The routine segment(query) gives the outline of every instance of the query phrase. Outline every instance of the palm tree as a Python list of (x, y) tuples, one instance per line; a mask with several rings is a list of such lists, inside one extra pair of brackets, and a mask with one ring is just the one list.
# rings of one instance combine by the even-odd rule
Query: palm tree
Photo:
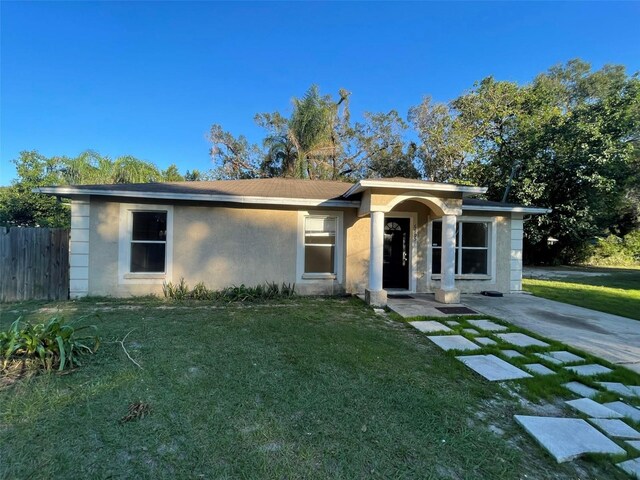
[[(301, 178), (337, 178), (339, 173), (338, 162), (342, 146), (340, 128), (343, 124), (348, 123), (348, 92), (340, 90), (340, 101), (335, 102), (328, 96), (321, 96), (317, 86), (313, 84), (301, 99), (293, 98), (294, 110), (288, 124), (288, 136), (290, 141), (294, 146), (297, 154), (296, 175)], [(342, 103), (344, 108), (339, 110)]]

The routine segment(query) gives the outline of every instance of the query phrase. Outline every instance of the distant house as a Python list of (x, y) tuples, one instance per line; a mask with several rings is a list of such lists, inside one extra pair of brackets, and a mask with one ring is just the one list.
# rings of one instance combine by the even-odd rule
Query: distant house
[(42, 187), (35, 191), (72, 199), (71, 260), (71, 296), (101, 295), (122, 296), (161, 293), (163, 282), (176, 281), (183, 277), (190, 285), (201, 282), (214, 289), (236, 284), (254, 285), (267, 281), (296, 283), (296, 291), (303, 294), (364, 293), (371, 304), (385, 305), (388, 291), (431, 292), (443, 303), (457, 303), (460, 292), (498, 291), (515, 292), (521, 291), (523, 216), (543, 213), (547, 210), (468, 198), (485, 192), (485, 188), (399, 178), (362, 180), (355, 183), (274, 178), (224, 181)]

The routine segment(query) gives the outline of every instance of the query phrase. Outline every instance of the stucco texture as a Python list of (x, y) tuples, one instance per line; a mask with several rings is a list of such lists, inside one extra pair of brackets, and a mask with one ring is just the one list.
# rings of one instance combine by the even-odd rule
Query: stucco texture
[[(334, 279), (302, 280), (296, 271), (298, 236), (298, 208), (292, 207), (252, 208), (245, 206), (232, 207), (219, 205), (186, 203), (173, 203), (173, 255), (172, 276), (165, 280), (175, 282), (183, 278), (191, 286), (202, 281), (207, 287), (217, 289), (236, 284), (254, 285), (268, 281), (295, 283), (299, 293), (363, 293), (367, 285), (369, 256), (370, 224), (369, 217), (359, 217), (357, 208), (330, 208), (329, 211), (341, 211), (343, 216), (343, 277)], [(119, 281), (118, 271), (120, 230), (120, 203), (93, 197), (90, 208), (89, 295), (125, 296), (151, 294), (162, 295), (162, 280), (140, 284)], [(429, 220), (437, 217), (425, 204), (414, 201), (406, 201), (397, 205), (386, 215), (392, 217), (396, 212), (416, 213), (414, 264), (415, 285), (418, 292), (434, 292), (439, 282), (429, 279), (428, 228)], [(463, 292), (476, 292), (487, 289), (508, 292), (510, 271), (510, 216), (499, 216), (496, 222), (496, 272), (494, 280), (456, 280), (457, 287)], [(324, 209), (312, 208), (316, 213)]]
[[(364, 290), (368, 271), (369, 219), (358, 219), (355, 209), (327, 209), (332, 212), (339, 211), (343, 212), (344, 245), (342, 261), (345, 267), (342, 278), (305, 280), (297, 277), (296, 267), (298, 234), (298, 210), (283, 208), (238, 208), (215, 205), (173, 204), (173, 256), (172, 275), (164, 280), (176, 282), (183, 278), (191, 286), (201, 282), (214, 289), (243, 284), (252, 286), (265, 282), (296, 283), (296, 289), (302, 294), (356, 292)], [(139, 283), (132, 281), (120, 282), (118, 272), (120, 228), (120, 203), (93, 198), (91, 202), (89, 266), (89, 295), (129, 296), (133, 295), (162, 294), (162, 281)], [(324, 209), (314, 208), (315, 213)]]

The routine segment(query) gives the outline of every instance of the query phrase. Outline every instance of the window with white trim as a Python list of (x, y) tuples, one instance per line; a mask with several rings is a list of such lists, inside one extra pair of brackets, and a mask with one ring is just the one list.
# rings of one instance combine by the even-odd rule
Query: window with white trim
[[(491, 222), (479, 221), (459, 221), (456, 226), (455, 245), (455, 275), (488, 275), (490, 271), (489, 266), (489, 250), (491, 230)], [(441, 274), (442, 227), (442, 221), (432, 221), (432, 274)]]
[(336, 249), (336, 237), (338, 221), (337, 216), (325, 216), (312, 215), (304, 217), (304, 274), (337, 274)]
[(167, 227), (167, 211), (131, 211), (131, 220), (130, 261), (129, 270), (132, 273), (164, 273), (166, 269)]

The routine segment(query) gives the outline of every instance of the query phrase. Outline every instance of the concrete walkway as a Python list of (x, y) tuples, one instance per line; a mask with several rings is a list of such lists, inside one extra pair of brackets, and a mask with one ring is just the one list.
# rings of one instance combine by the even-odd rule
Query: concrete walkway
[(590, 353), (616, 364), (620, 364), (640, 374), (640, 321), (587, 309), (525, 294), (513, 294), (502, 297), (487, 297), (480, 295), (462, 295), (462, 304), (480, 312), (500, 318), (515, 325)]

